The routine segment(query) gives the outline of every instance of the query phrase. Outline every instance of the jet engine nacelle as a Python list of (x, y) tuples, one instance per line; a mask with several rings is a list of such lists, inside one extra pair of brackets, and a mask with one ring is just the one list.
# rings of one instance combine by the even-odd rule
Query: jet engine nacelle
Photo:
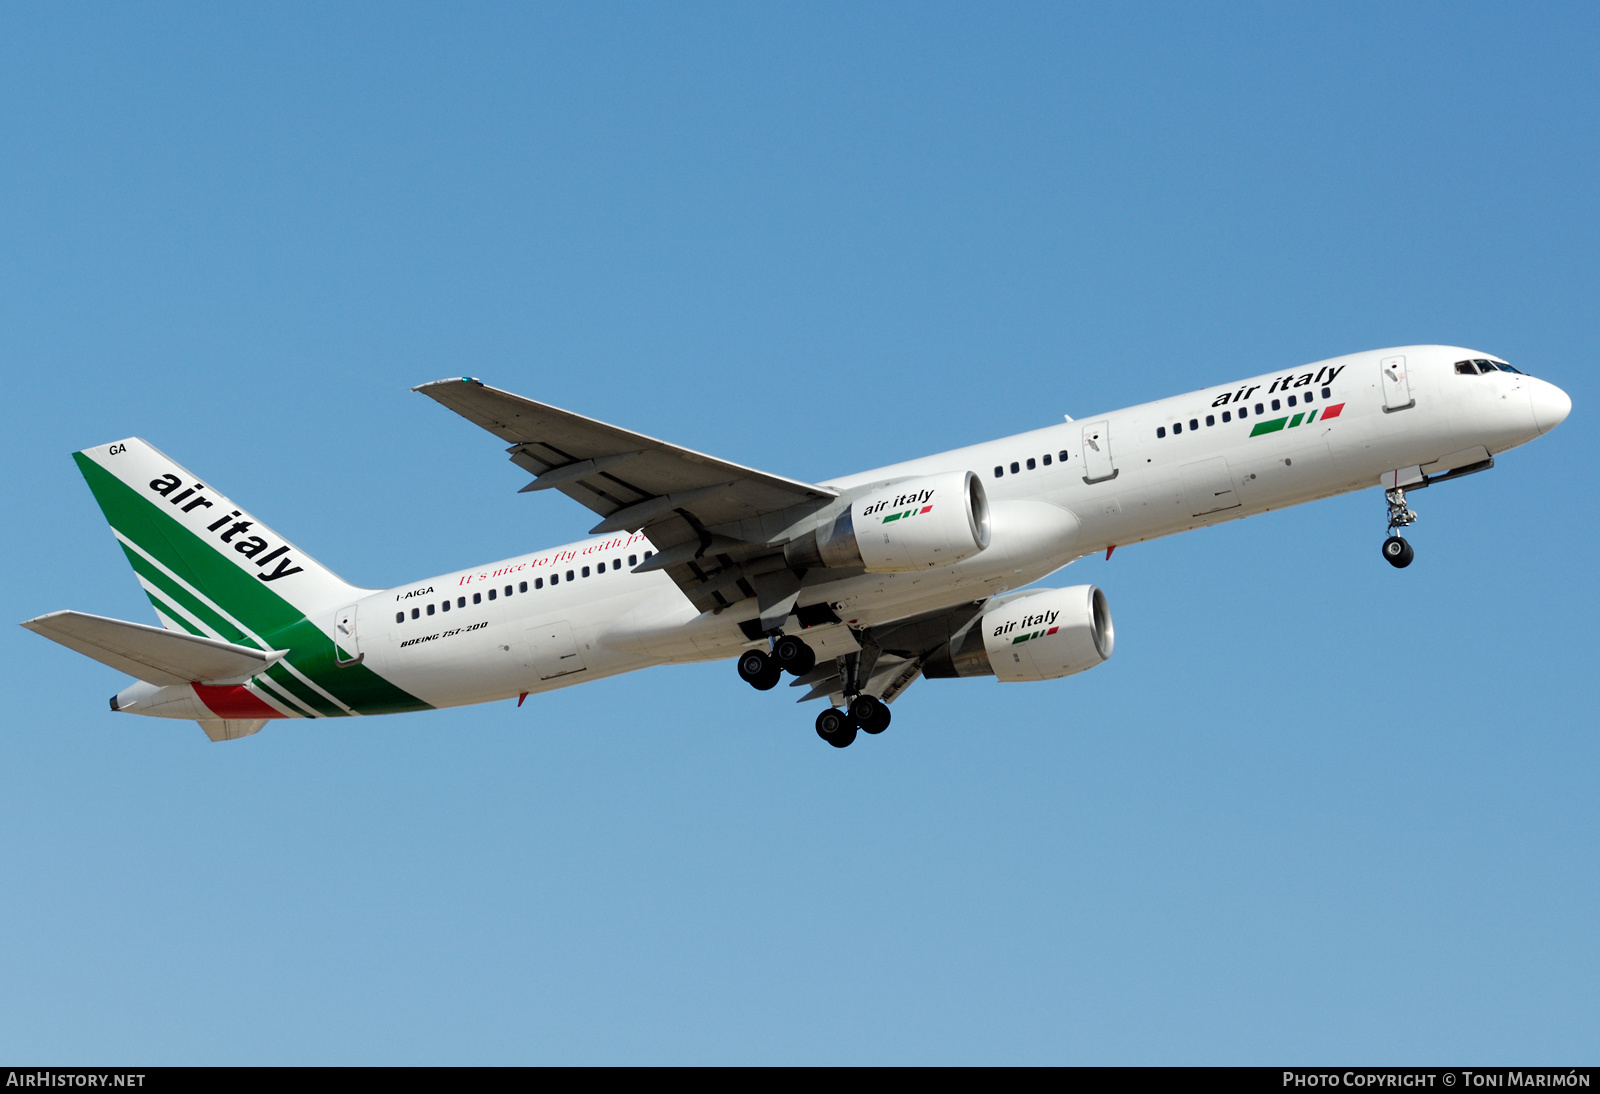
[(836, 518), (786, 546), (785, 559), (795, 567), (860, 567), (871, 573), (920, 571), (961, 561), (986, 549), (990, 539), (989, 504), (980, 479), (970, 471), (960, 471), (902, 481), (854, 499)]
[(1037, 681), (1063, 677), (1093, 668), (1111, 657), (1114, 645), (1113, 625), (1104, 594), (1095, 586), (1083, 585), (1026, 594), (993, 607), (924, 663), (923, 674), (931, 678), (993, 675), (1002, 681)]

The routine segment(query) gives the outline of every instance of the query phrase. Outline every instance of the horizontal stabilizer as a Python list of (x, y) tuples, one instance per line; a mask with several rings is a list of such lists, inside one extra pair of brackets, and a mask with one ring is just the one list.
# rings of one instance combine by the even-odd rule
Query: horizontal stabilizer
[(119, 671), (156, 685), (172, 685), (242, 680), (262, 672), (284, 656), (289, 651), (265, 651), (210, 638), (73, 611), (58, 611), (24, 622), (20, 625)]

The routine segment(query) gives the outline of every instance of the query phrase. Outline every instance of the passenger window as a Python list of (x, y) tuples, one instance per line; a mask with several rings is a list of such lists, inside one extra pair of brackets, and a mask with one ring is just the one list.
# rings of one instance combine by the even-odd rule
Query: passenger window
[(429, 616), (433, 616), (435, 613), (435, 605), (431, 603), (426, 606), (426, 614)]
[(583, 577), (586, 578), (590, 575), (590, 567), (584, 566), (581, 571)]
[(1061, 450), (1059, 453), (1059, 461), (1063, 463), (1067, 462), (1069, 458), (1069, 454), (1067, 450)]
[(1221, 418), (1224, 423), (1227, 423), (1231, 421), (1231, 413), (1228, 411), (1222, 411)]
[(574, 580), (574, 571), (569, 570), (565, 572), (565, 578), (569, 583)]
[(1043, 465), (1049, 467), (1052, 462), (1052, 458), (1050, 454), (1045, 454), (1042, 458)]
[(613, 572), (620, 570), (621, 566), (620, 559), (612, 559), (612, 568)]
[(1247, 419), (1249, 412), (1248, 407), (1242, 406), (1238, 408), (1238, 415), (1241, 420)]
[(482, 593), (474, 593), (472, 598), (474, 606), (482, 603)]
[(513, 593), (513, 586), (508, 585), (504, 587), (504, 594), (509, 598)]
[(405, 616), (403, 611), (396, 613), (396, 622), (401, 624), (404, 620)]
[(1027, 469), (1031, 470), (1036, 469), (1036, 462), (1034, 458), (1027, 458), (1026, 465)]
[(1293, 407), (1297, 405), (1296, 396), (1290, 395), (1287, 400), (1288, 406)]
[(653, 552), (647, 549), (644, 553), (644, 558), (647, 560), (651, 558), (653, 554)]
[(628, 559), (629, 566), (632, 567), (637, 565), (637, 555), (630, 555)]
[(457, 603), (457, 607), (464, 609), (466, 605), (466, 599), (463, 595), (462, 597), (458, 597)]
[(1160, 439), (1165, 438), (1167, 432), (1166, 427), (1162, 426), (1157, 428), (1156, 433), (1157, 438)]
[(451, 610), (451, 602), (447, 599), (441, 603), (441, 609), (443, 612), (447, 612)]
[(412, 620), (419, 618), (420, 612), (418, 608), (413, 608), (410, 613)]
[(596, 569), (596, 573), (604, 573), (606, 570), (606, 563), (602, 561), (597, 564)]
[(1173, 430), (1174, 435), (1181, 434), (1183, 430), (1182, 423), (1174, 423)]
[(528, 583), (522, 580), (519, 584), (518, 592), (523, 593), (528, 593)]
[(1206, 415), (1206, 425), (1209, 427), (1215, 426), (1216, 422), (1214, 415)]
[(541, 578), (536, 578), (534, 584), (534, 589), (542, 589), (544, 584), (544, 580), (541, 576)]
[(1197, 419), (1191, 419), (1188, 424), (1191, 431), (1197, 430), (1199, 427)]
[(1004, 470), (1002, 466), (998, 465), (994, 469), (994, 478), (1002, 478), (1004, 474)]
[(1280, 401), (1277, 399), (1273, 399), (1271, 402), (1271, 407), (1273, 411), (1278, 411), (1281, 407)]
[(1310, 405), (1313, 401), (1313, 393), (1307, 392), (1302, 395), (1304, 403)]
[(1262, 415), (1264, 412), (1263, 404), (1257, 403), (1254, 407), (1254, 413), (1258, 416)]
[(1321, 389), (1321, 394), (1322, 398), (1327, 399), (1331, 398), (1331, 390), (1328, 386)]
[(1017, 474), (1020, 470), (1020, 466), (1018, 462), (1013, 461), (1010, 465), (1010, 472), (1013, 474)]
[(552, 586), (558, 585), (560, 581), (560, 575), (557, 573), (553, 573), (550, 578), (550, 582)]
[(491, 601), (495, 600), (497, 595), (497, 590), (493, 588), (490, 588), (487, 593), (488, 597)]

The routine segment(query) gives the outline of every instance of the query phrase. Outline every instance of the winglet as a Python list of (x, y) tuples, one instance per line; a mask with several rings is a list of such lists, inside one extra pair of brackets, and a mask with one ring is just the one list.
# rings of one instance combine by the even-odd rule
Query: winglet
[(415, 386), (409, 390), (416, 392), (422, 392), (427, 388), (459, 383), (465, 383), (484, 386), (481, 380), (474, 377), (463, 376), (461, 377), (451, 377), (429, 382)]

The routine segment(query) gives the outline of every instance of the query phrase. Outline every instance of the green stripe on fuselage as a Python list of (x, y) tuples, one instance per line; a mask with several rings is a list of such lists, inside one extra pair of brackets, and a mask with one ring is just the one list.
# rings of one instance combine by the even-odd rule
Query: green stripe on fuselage
[(1278, 431), (1284, 429), (1288, 419), (1285, 417), (1263, 422), (1258, 422), (1251, 431), (1250, 436), (1253, 437)]
[(279, 664), (271, 667), (265, 675), (277, 686), (288, 693), (318, 714), (325, 717), (345, 716), (346, 712), (328, 700), (290, 672), (285, 666)]

